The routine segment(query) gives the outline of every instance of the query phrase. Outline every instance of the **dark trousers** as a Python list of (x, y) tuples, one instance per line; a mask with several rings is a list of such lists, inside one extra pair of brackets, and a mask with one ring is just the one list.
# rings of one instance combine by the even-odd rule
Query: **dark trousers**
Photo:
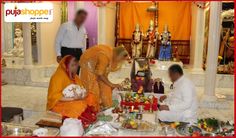
[[(61, 47), (61, 53), (62, 57), (67, 56), (65, 55), (69, 55), (73, 56), (79, 61), (82, 54), (82, 49), (78, 48), (73, 48)], [(77, 73), (79, 75), (80, 68), (79, 66)]]

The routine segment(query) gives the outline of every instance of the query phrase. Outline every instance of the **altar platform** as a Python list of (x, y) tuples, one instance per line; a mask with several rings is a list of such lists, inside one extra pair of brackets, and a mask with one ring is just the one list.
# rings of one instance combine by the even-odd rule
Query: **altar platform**
[[(8, 85), (4, 85), (6, 86), (2, 86), (2, 106), (8, 106), (19, 107), (23, 108), (25, 120), (22, 123), (22, 125), (29, 126), (34, 126), (35, 128), (35, 123), (39, 121), (45, 113), (46, 112), (47, 94), (47, 88), (40, 87), (24, 86)], [(199, 118), (214, 117), (221, 120), (225, 121), (230, 120), (234, 120), (234, 100), (232, 99), (220, 99), (226, 101), (228, 105), (227, 108), (221, 109), (214, 109), (199, 107), (198, 112)], [(234, 90), (230, 88), (217, 88), (216, 90), (216, 94), (221, 94), (231, 96), (233, 97), (234, 93)], [(120, 131), (117, 133), (113, 135), (120, 136), (134, 136), (138, 134), (130, 131)], [(157, 131), (150, 133), (146, 132), (140, 133), (140, 135), (145, 136), (158, 136), (162, 135), (157, 132), (159, 131)], [(200, 98), (203, 93), (203, 88), (199, 87), (196, 88), (197, 92), (197, 95), (198, 99)]]
[[(48, 87), (49, 81), (51, 76), (55, 71), (57, 67), (57, 65), (40, 66), (38, 65), (29, 66), (13, 65), (9, 65), (7, 66), (2, 68), (2, 80), (3, 80), (9, 84), (28, 86), (47, 87)], [(152, 74), (152, 78), (161, 78), (164, 83), (166, 89), (167, 88), (168, 89), (171, 83), (168, 76), (168, 67), (173, 64), (178, 64), (183, 67), (184, 71), (184, 73), (188, 78), (192, 80), (197, 87), (204, 87), (205, 73), (205, 71), (196, 71), (189, 67), (184, 65), (183, 64), (182, 62), (162, 61), (156, 61), (155, 64), (150, 65)], [(110, 73), (109, 78), (112, 82), (117, 83), (118, 83), (122, 82), (125, 78), (130, 78), (131, 64), (127, 63), (125, 63), (120, 70)], [(216, 81), (216, 88), (234, 88), (234, 75), (222, 74), (217, 74)]]

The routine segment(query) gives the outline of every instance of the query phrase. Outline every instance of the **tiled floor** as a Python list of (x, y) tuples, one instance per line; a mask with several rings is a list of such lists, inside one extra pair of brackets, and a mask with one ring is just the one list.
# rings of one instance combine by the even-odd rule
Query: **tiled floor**
[[(10, 85), (4, 85), (6, 86), (2, 86), (2, 106), (7, 106), (20, 107), (24, 109), (25, 115), (26, 118), (30, 116), (34, 113), (38, 113), (43, 112), (46, 110), (47, 95), (47, 88), (37, 87), (24, 86)], [(234, 102), (232, 98), (234, 94), (234, 90), (230, 88), (218, 88), (217, 90), (216, 88), (216, 93), (226, 95), (228, 98), (228, 100), (224, 100), (227, 104), (228, 109), (215, 109), (203, 108), (199, 108), (199, 116), (202, 117), (215, 117), (224, 120), (233, 120), (234, 116)], [(204, 89), (202, 88), (197, 88), (198, 97), (200, 98), (200, 97), (203, 93)]]

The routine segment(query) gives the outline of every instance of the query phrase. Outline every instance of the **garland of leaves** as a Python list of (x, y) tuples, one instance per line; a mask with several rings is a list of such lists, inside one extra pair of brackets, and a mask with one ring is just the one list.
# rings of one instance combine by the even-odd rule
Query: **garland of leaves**
[(111, 2), (109, 1), (104, 1), (106, 2), (102, 1), (93, 1), (92, 4), (93, 2), (94, 6), (99, 7), (104, 7)]
[(198, 8), (205, 9), (209, 7), (209, 2), (193, 2), (193, 4), (195, 4)]

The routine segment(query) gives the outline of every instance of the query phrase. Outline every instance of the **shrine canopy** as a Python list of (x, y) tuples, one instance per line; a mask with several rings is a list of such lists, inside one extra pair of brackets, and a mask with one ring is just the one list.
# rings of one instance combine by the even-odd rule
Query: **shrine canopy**
[[(168, 28), (172, 35), (172, 40), (190, 40), (191, 26), (191, 2), (158, 2), (158, 32), (162, 32), (165, 24), (167, 24)], [(120, 17), (119, 24), (119, 34), (120, 34), (119, 38), (127, 38), (127, 39), (131, 38), (133, 32), (135, 27), (135, 24), (140, 24), (141, 30), (145, 33), (148, 28), (150, 20), (154, 20), (154, 13), (147, 12), (147, 8), (154, 4), (151, 2), (124, 2), (126, 3), (121, 2), (120, 4), (119, 17)]]

